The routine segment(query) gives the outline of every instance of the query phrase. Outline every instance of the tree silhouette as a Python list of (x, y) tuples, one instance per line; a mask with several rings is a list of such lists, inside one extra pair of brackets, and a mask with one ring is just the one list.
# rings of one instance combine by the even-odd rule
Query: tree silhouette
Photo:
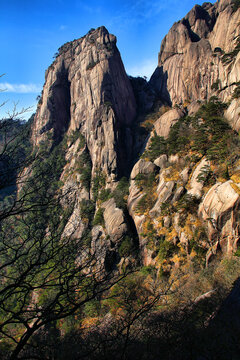
[[(106, 272), (104, 265), (100, 264), (94, 252), (87, 248), (81, 240), (74, 238), (71, 233), (63, 237), (63, 231), (73, 208), (63, 206), (63, 200), (72, 190), (65, 192), (61, 190), (60, 174), (65, 163), (66, 140), (51, 149), (47, 144), (42, 144), (36, 151), (32, 150), (30, 144), (26, 144), (26, 136), (30, 136), (28, 127), (26, 135), (26, 126), (19, 127), (16, 131), (12, 129), (17, 123), (12, 119), (1, 121), (0, 126), (0, 131), (2, 138), (0, 157), (1, 171), (1, 181), (0, 192), (2, 199), (0, 211), (0, 351), (5, 359), (20, 359), (31, 344), (31, 338), (48, 325), (72, 315), (90, 301), (110, 289), (112, 285), (127, 275), (123, 272), (120, 276), (117, 272)], [(6, 193), (11, 185), (10, 194)]]

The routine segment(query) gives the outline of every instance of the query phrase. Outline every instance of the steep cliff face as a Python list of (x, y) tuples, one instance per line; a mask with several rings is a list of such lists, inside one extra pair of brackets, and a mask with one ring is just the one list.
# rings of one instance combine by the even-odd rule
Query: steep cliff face
[[(235, 252), (238, 247), (240, 191), (239, 164), (239, 141), (235, 131), (240, 128), (239, 111), (240, 58), (239, 53), (240, 29), (240, 9), (234, 9), (231, 0), (222, 0), (214, 4), (205, 3), (201, 6), (197, 5), (180, 21), (175, 23), (162, 42), (158, 66), (149, 83), (142, 79), (127, 78), (116, 44), (116, 38), (103, 27), (91, 31), (85, 36), (61, 47), (55, 60), (46, 73), (46, 80), (33, 125), (33, 141), (35, 146), (45, 143), (51, 149), (65, 141), (65, 163), (60, 177), (63, 208), (72, 208), (62, 237), (72, 235), (86, 242), (90, 252), (97, 252), (99, 261), (109, 268), (123, 257), (132, 256), (136, 249), (141, 252), (140, 260), (146, 265), (154, 265), (165, 272), (193, 258), (207, 263), (218, 250), (229, 254)], [(157, 112), (147, 115), (155, 105)], [(165, 103), (172, 104), (173, 108), (161, 105)], [(124, 177), (130, 176), (130, 185)], [(143, 153), (140, 160), (135, 154)], [(150, 126), (152, 131), (145, 135)]]
[[(138, 232), (143, 260), (146, 265), (154, 264), (168, 272), (171, 267), (177, 266), (181, 263), (205, 251), (206, 264), (219, 249), (226, 254), (233, 254), (237, 249), (239, 237), (239, 154), (236, 133), (229, 128), (228, 122), (234, 130), (239, 131), (240, 125), (239, 115), (240, 105), (239, 95), (240, 65), (239, 49), (240, 39), (240, 10), (232, 0), (220, 0), (214, 4), (205, 3), (201, 6), (197, 5), (180, 21), (175, 23), (163, 40), (158, 59), (158, 66), (151, 78), (149, 84), (155, 91), (160, 100), (173, 106), (155, 120), (151, 134), (142, 157), (132, 170), (130, 191), (128, 202), (129, 211), (134, 220)], [(205, 149), (201, 146), (206, 143)]]
[[(128, 176), (133, 158), (133, 133), (132, 128), (136, 113), (136, 102), (131, 83), (127, 76), (118, 50), (116, 46), (116, 37), (108, 33), (105, 27), (101, 27), (96, 30), (92, 30), (84, 37), (64, 45), (60, 48), (54, 61), (46, 72), (44, 88), (38, 106), (33, 126), (33, 141), (35, 148), (42, 145), (50, 151), (60, 146), (64, 154), (65, 162), (60, 178), (62, 185), (59, 190), (63, 196), (61, 202), (64, 209), (71, 209), (68, 220), (62, 233), (62, 237), (73, 236), (85, 243), (88, 250), (97, 253), (98, 260), (109, 268), (117, 262), (118, 250), (127, 233), (131, 232), (128, 225), (127, 212), (124, 208), (126, 199), (122, 199), (121, 210), (116, 199), (125, 196), (124, 189), (124, 179), (118, 187), (117, 181), (123, 177)], [(115, 190), (115, 199), (112, 194)]]
[(46, 79), (41, 100), (35, 118), (33, 136), (34, 143), (38, 144), (51, 135), (54, 142), (59, 142), (65, 133), (79, 131), (86, 138), (86, 144), (91, 156), (93, 173), (99, 168), (106, 172), (107, 176), (114, 178), (127, 172), (128, 161), (131, 157), (131, 149), (132, 137), (130, 128), (136, 114), (136, 106), (132, 88), (123, 66), (119, 52), (116, 46), (116, 38), (103, 27), (88, 33), (85, 37), (66, 44), (60, 48), (57, 57), (46, 73)]
[[(238, 51), (239, 47), (240, 35), (239, 10), (233, 9), (233, 2), (230, 0), (222, 0), (213, 4), (209, 3), (205, 3), (201, 6), (197, 5), (180, 21), (174, 24), (162, 42), (158, 60), (158, 66), (153, 75), (150, 82), (160, 95), (173, 105), (178, 104), (183, 104), (186, 106), (194, 100), (208, 100), (213, 95), (217, 95), (224, 101), (230, 101), (233, 90), (240, 79), (240, 60)], [(231, 115), (232, 109), (229, 113), (229, 120), (234, 119)], [(239, 124), (235, 124), (235, 128), (239, 130)], [(236, 109), (240, 104), (232, 106)]]

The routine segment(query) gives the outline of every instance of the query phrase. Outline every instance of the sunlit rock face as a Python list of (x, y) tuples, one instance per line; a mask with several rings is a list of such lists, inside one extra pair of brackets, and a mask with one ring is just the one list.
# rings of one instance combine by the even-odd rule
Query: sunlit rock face
[[(153, 75), (150, 82), (158, 93), (167, 101), (173, 105), (178, 104), (185, 104), (185, 107), (195, 100), (208, 100), (212, 95), (217, 95), (224, 101), (230, 101), (233, 88), (240, 79), (240, 60), (239, 56), (231, 56), (230, 53), (236, 48), (240, 32), (239, 17), (239, 10), (233, 11), (232, 0), (221, 0), (215, 4), (205, 3), (201, 6), (197, 5), (180, 21), (176, 22), (162, 41), (158, 62), (158, 66)], [(228, 112), (229, 120), (234, 110)]]
[[(79, 239), (88, 238), (89, 251), (98, 254), (100, 263), (113, 264), (120, 261), (122, 244), (132, 249), (127, 242), (130, 237), (138, 248), (138, 259), (145, 265), (158, 265), (161, 247), (179, 249), (190, 257), (193, 241), (207, 253), (207, 262), (217, 248), (226, 253), (233, 253), (236, 249), (238, 240), (239, 184), (238, 177), (234, 180), (213, 178), (206, 186), (203, 179), (214, 166), (213, 162), (195, 148), (193, 152), (189, 143), (189, 154), (180, 151), (169, 153), (167, 149), (149, 157), (153, 140), (167, 142), (172, 129), (188, 115), (194, 116), (202, 104), (213, 96), (217, 96), (219, 100), (227, 102), (225, 116), (234, 130), (240, 130), (240, 100), (233, 92), (238, 89), (240, 78), (240, 55), (236, 50), (240, 34), (240, 10), (234, 11), (231, 0), (221, 0), (215, 4), (205, 3), (201, 6), (197, 5), (180, 21), (174, 24), (162, 42), (157, 67), (149, 82), (141, 78), (129, 78), (126, 74), (116, 43), (116, 38), (103, 27), (91, 31), (85, 36), (62, 46), (53, 63), (46, 72), (46, 80), (33, 125), (33, 142), (36, 147), (43, 142), (53, 148), (66, 138), (65, 163), (60, 179), (62, 183), (63, 205), (73, 209), (63, 232), (63, 236), (73, 236)], [(152, 120), (152, 131), (141, 133), (138, 122), (157, 107)], [(117, 188), (123, 175), (129, 178), (129, 188), (123, 193)], [(93, 207), (92, 218), (84, 216), (82, 209), (86, 204)], [(88, 187), (83, 182), (83, 174), (86, 164), (90, 169)], [(237, 164), (230, 175), (237, 173), (239, 169)], [(100, 185), (96, 192), (96, 180)], [(126, 201), (122, 207), (119, 200)], [(99, 197), (101, 190), (105, 195)], [(91, 221), (98, 217), (98, 222)]]
[(134, 119), (136, 111), (136, 105), (132, 87), (124, 69), (119, 52), (116, 46), (116, 37), (108, 33), (104, 26), (90, 32), (82, 38), (66, 44), (59, 49), (59, 53), (55, 60), (46, 72), (46, 79), (41, 100), (35, 116), (33, 138), (35, 144), (39, 144), (50, 132), (54, 141), (59, 142), (66, 132), (69, 134), (75, 130), (79, 131), (84, 135), (91, 157), (93, 169), (100, 168), (113, 178), (118, 175), (124, 173), (127, 167), (131, 154), (132, 137), (130, 127)]

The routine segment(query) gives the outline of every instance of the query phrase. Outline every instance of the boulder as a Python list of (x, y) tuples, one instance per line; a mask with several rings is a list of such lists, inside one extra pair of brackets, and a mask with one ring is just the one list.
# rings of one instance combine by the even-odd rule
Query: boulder
[(167, 156), (168, 155), (164, 154), (162, 155), (156, 159), (154, 160), (154, 164), (158, 166), (161, 170), (162, 169), (166, 166), (167, 162)]
[(239, 238), (238, 234), (239, 214), (238, 216), (240, 200), (239, 194), (240, 192), (240, 185), (235, 183), (231, 180), (222, 183), (217, 183), (208, 191), (200, 205), (198, 213), (201, 218), (206, 221), (210, 240), (220, 239), (220, 244), (223, 251), (229, 253), (236, 249), (236, 245)]
[(107, 233), (110, 237), (113, 242), (117, 242), (121, 240), (124, 235), (127, 231), (127, 227), (122, 209), (117, 208), (115, 202), (116, 201), (112, 198), (102, 204), (102, 208), (104, 208), (104, 213), (103, 213), (106, 230)]
[(138, 174), (140, 174), (147, 175), (152, 173), (156, 171), (157, 168), (156, 165), (149, 161), (146, 161), (142, 159), (140, 159), (134, 166), (131, 173), (131, 179), (135, 179)]
[(210, 167), (210, 162), (205, 158), (204, 157), (196, 167), (192, 174), (190, 181), (189, 186), (188, 194), (194, 196), (198, 198), (201, 198), (202, 195), (203, 183), (199, 178), (199, 176), (205, 169), (207, 172), (207, 168)]
[(171, 109), (162, 115), (154, 124), (154, 128), (158, 136), (163, 136), (161, 137), (167, 138), (169, 134), (171, 128), (180, 118), (184, 116), (184, 111), (179, 109)]

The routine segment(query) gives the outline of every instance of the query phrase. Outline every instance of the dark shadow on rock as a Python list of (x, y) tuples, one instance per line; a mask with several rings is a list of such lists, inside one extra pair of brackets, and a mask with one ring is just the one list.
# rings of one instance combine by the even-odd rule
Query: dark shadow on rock
[(156, 93), (158, 98), (162, 100), (161, 101), (167, 105), (171, 106), (172, 104), (170, 96), (167, 85), (168, 75), (167, 71), (164, 72), (163, 70), (163, 66), (159, 66), (161, 67), (157, 67), (150, 79), (149, 84), (152, 86)]
[(203, 337), (204, 343), (202, 355), (198, 357), (198, 360), (225, 360), (240, 359), (240, 336), (239, 338), (240, 330), (240, 277), (235, 282), (233, 288), (221, 305), (217, 313), (210, 322), (205, 332)]
[(55, 81), (51, 86), (50, 91), (50, 95), (48, 99), (48, 109), (50, 113), (49, 120), (46, 125), (42, 128), (40, 133), (43, 133), (52, 129), (53, 129), (53, 139), (55, 145), (59, 143), (62, 139), (69, 126), (70, 120), (70, 107), (71, 103), (70, 88), (70, 83), (68, 79), (68, 72), (65, 67), (63, 61), (61, 69), (56, 74), (57, 77)]

